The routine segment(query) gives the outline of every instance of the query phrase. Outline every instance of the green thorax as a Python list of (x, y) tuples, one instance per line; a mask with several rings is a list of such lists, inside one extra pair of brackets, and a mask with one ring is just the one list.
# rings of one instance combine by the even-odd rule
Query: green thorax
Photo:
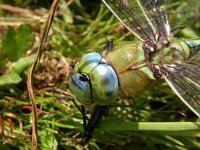
[[(145, 60), (144, 51), (142, 47), (142, 43), (123, 43), (113, 48), (113, 51), (110, 52), (106, 58), (107, 62), (113, 67), (116, 72), (118, 76), (120, 88), (120, 91), (122, 95), (130, 97), (138, 93), (139, 92), (141, 92), (152, 84), (155, 80), (154, 76), (151, 70), (147, 65), (146, 67)], [(164, 64), (162, 65), (169, 64), (179, 62), (185, 60), (187, 60), (199, 51), (200, 47), (200, 39), (196, 40), (176, 42), (175, 42), (169, 45), (169, 46), (157, 51), (151, 56), (151, 60), (150, 60), (153, 65)]]
[(113, 48), (113, 51), (110, 52), (106, 58), (107, 62), (113, 67), (116, 72), (118, 76), (120, 88), (120, 92), (122, 96), (130, 97), (134, 95), (140, 91), (143, 91), (143, 89), (152, 83), (154, 78), (152, 73), (150, 69), (145, 65), (144, 60), (144, 52), (141, 48), (141, 43), (123, 43)]

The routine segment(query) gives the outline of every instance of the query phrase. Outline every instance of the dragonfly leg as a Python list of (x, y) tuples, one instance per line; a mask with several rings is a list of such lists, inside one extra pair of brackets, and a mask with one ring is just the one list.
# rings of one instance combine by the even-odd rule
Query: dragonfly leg
[[(86, 130), (87, 121), (89, 121), (89, 119), (86, 117), (85, 108), (83, 105), (81, 105), (81, 109), (83, 110), (81, 111), (82, 117), (83, 118), (83, 127), (84, 127), (84, 132)], [(87, 120), (88, 119), (88, 120)]]
[(77, 62), (70, 62), (69, 66), (73, 68), (73, 70)]
[(102, 106), (99, 105), (95, 106), (95, 107), (88, 123), (85, 129), (84, 133), (83, 142), (86, 143), (88, 142), (92, 135), (95, 129), (95, 128), (99, 121), (102, 117), (107, 107), (108, 106)]
[(144, 46), (143, 47), (145, 58), (145, 62), (146, 64), (150, 69), (153, 73), (154, 78), (159, 79), (157, 78), (161, 78), (161, 76), (158, 69), (153, 65), (152, 64), (150, 61), (150, 56), (152, 52), (147, 48)]
[(175, 28), (173, 29), (172, 29), (171, 33), (173, 37), (178, 33), (186, 27), (184, 26), (179, 26)]
[(107, 43), (102, 49), (100, 53), (102, 56), (105, 50), (106, 52), (105, 56), (107, 56), (110, 51), (112, 50), (113, 46), (113, 40), (109, 40)]

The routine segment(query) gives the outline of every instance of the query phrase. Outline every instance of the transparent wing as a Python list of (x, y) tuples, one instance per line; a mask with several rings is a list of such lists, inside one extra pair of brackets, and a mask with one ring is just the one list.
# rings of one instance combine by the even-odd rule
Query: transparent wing
[(194, 20), (200, 20), (198, 19), (200, 8), (200, 0), (175, 0), (177, 1), (171, 0), (102, 0), (105, 4), (112, 12), (126, 27), (130, 31), (141, 40), (144, 41), (147, 39), (151, 39), (155, 43), (159, 42), (159, 38), (168, 42), (171, 38), (171, 31), (170, 26), (173, 28), (187, 26), (194, 24)]
[(120, 21), (134, 34), (140, 39), (143, 41), (147, 39), (152, 39), (155, 43), (156, 41), (156, 33), (161, 33), (163, 37), (167, 38), (170, 34), (170, 27), (168, 21), (167, 13), (165, 5), (161, 5), (160, 1), (158, 4), (157, 0), (102, 0), (105, 4)]
[(165, 79), (169, 85), (173, 90), (186, 105), (199, 117), (200, 117), (200, 62), (199, 64), (200, 56), (200, 52), (192, 58), (190, 60), (186, 62), (182, 62), (178, 64), (173, 64), (166, 66), (165, 66), (167, 70), (167, 75), (163, 77), (165, 77)]

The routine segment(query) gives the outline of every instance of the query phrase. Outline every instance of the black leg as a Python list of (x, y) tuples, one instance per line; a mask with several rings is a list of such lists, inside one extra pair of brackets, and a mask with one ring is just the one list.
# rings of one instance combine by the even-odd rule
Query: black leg
[(99, 121), (102, 117), (102, 116), (104, 113), (107, 107), (108, 106), (103, 106), (97, 105), (94, 109), (89, 121), (85, 129), (84, 133), (83, 142), (86, 143), (88, 142), (92, 135), (95, 129), (95, 128), (97, 125)]
[[(85, 108), (82, 104), (81, 106), (82, 110), (81, 112), (82, 114), (83, 122), (84, 132), (86, 130), (87, 120), (86, 113), (85, 112)], [(89, 120), (88, 119), (88, 121), (89, 121)]]
[(73, 70), (77, 62), (70, 62), (69, 66), (70, 65), (71, 68), (72, 66)]
[(102, 55), (103, 52), (106, 51), (106, 57), (108, 53), (112, 50), (113, 46), (113, 41), (111, 40), (109, 40), (105, 46), (103, 48), (100, 53)]
[(113, 41), (111, 40), (109, 40), (107, 44), (107, 51), (110, 52), (112, 50), (113, 46)]

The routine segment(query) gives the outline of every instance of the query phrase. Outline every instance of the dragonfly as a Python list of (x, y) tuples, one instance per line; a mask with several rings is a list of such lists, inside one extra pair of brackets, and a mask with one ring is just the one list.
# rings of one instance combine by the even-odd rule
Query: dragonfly
[[(90, 139), (95, 128), (108, 106), (117, 102), (118, 97), (122, 95), (128, 97), (132, 97), (139, 92), (142, 92), (155, 82), (160, 79), (166, 82), (185, 105), (200, 118), (200, 38), (188, 40), (178, 40), (173, 36), (182, 28), (178, 27), (172, 30), (169, 20), (175, 19), (179, 16), (172, 16), (172, 19), (169, 19), (170, 10), (174, 10), (167, 3), (167, 1), (161, 0), (101, 0), (116, 17), (133, 35), (137, 37), (140, 41), (135, 43), (131, 42), (123, 45), (113, 47), (112, 41), (109, 41), (104, 48), (102, 53), (92, 52), (85, 55), (80, 58), (73, 67), (74, 71), (69, 80), (69, 88), (82, 105), (82, 111), (84, 131), (84, 142), (86, 142)], [(85, 111), (85, 106), (95, 105), (90, 118), (87, 118)], [(179, 0), (177, 6), (182, 5), (188, 1)], [(192, 6), (200, 6), (198, 0), (196, 0), (197, 5)]]

